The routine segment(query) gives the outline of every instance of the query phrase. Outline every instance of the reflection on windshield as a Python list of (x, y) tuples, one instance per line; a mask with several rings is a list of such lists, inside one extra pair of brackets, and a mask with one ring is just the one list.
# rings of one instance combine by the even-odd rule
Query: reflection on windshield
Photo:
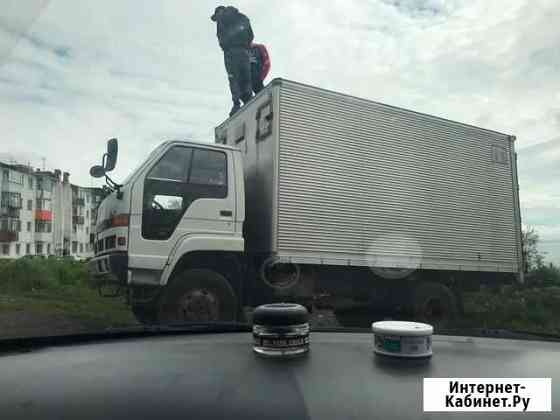
[[(124, 2), (117, 8), (94, 2), (85, 9), (73, 4), (35, 2), (6, 8), (0, 18), (0, 112), (5, 133), (0, 151), (0, 338), (97, 331), (109, 328), (186, 322), (251, 321), (255, 306), (275, 302), (296, 302), (309, 308), (312, 327), (370, 328), (372, 322), (389, 319), (427, 322), (438, 331), (475, 328), (519, 330), (560, 334), (560, 247), (558, 98), (550, 94), (550, 86), (558, 86), (557, 22), (558, 2), (541, 11), (530, 2), (364, 2), (331, 4), (326, 14), (307, 1), (278, 8), (221, 6), (176, 0), (165, 4)], [(116, 174), (129, 174), (101, 208), (103, 221), (97, 219), (104, 178), (90, 178), (89, 169), (105, 150), (105, 140), (115, 135), (122, 144), (113, 150), (135, 150), (138, 166), (117, 158)], [(216, 143), (173, 142), (148, 149), (151, 139), (184, 138), (212, 140)]]

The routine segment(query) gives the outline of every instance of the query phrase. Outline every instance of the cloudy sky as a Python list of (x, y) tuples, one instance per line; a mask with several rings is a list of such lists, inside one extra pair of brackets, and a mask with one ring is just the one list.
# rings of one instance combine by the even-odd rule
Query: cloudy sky
[[(257, 40), (268, 44), (273, 64), (270, 78), (283, 77), (516, 135), (518, 152), (523, 221), (539, 230), (542, 250), (549, 253), (549, 259), (560, 264), (560, 55), (559, 40), (560, 4), (557, 0), (315, 0), (251, 1), (241, 0), (233, 3), (250, 17)], [(140, 1), (3, 0), (0, 18), (0, 158), (41, 166), (44, 157), (48, 169), (59, 168), (70, 171), (72, 182), (85, 185), (98, 185), (88, 176), (88, 168), (97, 161), (108, 138), (119, 137), (120, 153), (115, 179), (121, 179), (158, 143), (171, 137), (213, 142), (213, 127), (224, 119), (230, 107), (227, 83), (213, 25), (209, 18), (217, 2), (176, 0)]]

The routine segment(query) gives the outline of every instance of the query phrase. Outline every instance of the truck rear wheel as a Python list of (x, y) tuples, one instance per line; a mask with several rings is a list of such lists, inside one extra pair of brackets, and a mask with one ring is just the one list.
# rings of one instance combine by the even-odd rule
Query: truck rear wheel
[(164, 324), (186, 322), (231, 321), (236, 320), (237, 306), (235, 294), (231, 286), (225, 277), (220, 274), (208, 269), (189, 269), (174, 277), (165, 289), (160, 300), (158, 319), (160, 323)]
[(445, 328), (457, 317), (458, 311), (458, 304), (454, 293), (446, 286), (440, 283), (426, 282), (417, 286), (414, 292), (413, 301), (413, 305), (414, 315), (416, 320), (431, 324), (436, 328)]

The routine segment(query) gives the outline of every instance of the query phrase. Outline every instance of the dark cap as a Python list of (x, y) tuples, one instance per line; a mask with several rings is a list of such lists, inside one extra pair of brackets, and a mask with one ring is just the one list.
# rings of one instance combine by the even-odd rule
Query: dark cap
[(217, 15), (220, 11), (225, 10), (225, 6), (217, 6), (215, 10), (213, 15), (211, 16), (211, 20), (215, 22), (217, 19)]

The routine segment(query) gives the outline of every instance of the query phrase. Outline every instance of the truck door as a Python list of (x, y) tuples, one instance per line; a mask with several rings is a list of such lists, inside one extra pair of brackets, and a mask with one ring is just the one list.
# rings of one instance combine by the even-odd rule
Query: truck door
[(234, 231), (235, 209), (235, 185), (233, 177), (227, 174), (233, 174), (232, 156), (226, 151), (193, 146), (175, 144), (170, 146), (163, 156), (149, 167), (142, 178), (137, 180), (133, 188), (131, 208), (129, 250), (129, 267), (136, 269), (162, 270), (172, 250), (179, 238), (189, 234), (204, 233), (231, 235)]

